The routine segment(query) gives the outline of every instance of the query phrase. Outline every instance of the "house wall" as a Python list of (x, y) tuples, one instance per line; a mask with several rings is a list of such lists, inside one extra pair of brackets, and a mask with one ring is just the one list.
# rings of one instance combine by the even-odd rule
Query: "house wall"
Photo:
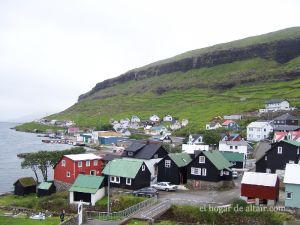
[[(158, 163), (158, 172), (157, 181), (160, 182), (170, 182), (177, 185), (181, 183), (180, 178), (180, 170), (177, 166), (170, 158), (171, 157), (167, 156), (165, 158)], [(170, 168), (166, 168), (165, 165), (165, 161), (167, 160), (171, 160), (171, 162)]]
[[(94, 160), (90, 160), (90, 166), (86, 166), (86, 161), (82, 161), (82, 167), (78, 167), (78, 161), (75, 162), (68, 158), (64, 156), (58, 163), (55, 167), (54, 170), (54, 180), (62, 181), (70, 184), (74, 183), (75, 179), (77, 178), (78, 174), (81, 174), (90, 175), (90, 171), (95, 170), (97, 176), (101, 176), (102, 169), (103, 167), (103, 163), (101, 159), (98, 159), (98, 163), (97, 166), (94, 166)], [(66, 165), (62, 167), (62, 160), (66, 160)], [(67, 172), (70, 172), (70, 177), (67, 177)]]
[(247, 156), (247, 152), (248, 146), (246, 145), (230, 145), (226, 143), (223, 143), (219, 142), (219, 151), (226, 151), (235, 152), (242, 153), (246, 156), (245, 157)]
[[(300, 158), (300, 154), (297, 154), (297, 151), (298, 147), (287, 143), (282, 141), (275, 144), (271, 147), (271, 150), (267, 151), (264, 157), (258, 160), (256, 164), (256, 172), (266, 172), (267, 169), (271, 169), (271, 173), (276, 173), (276, 170), (285, 170), (285, 165), (291, 161), (295, 162), (293, 163), (298, 163)], [(282, 154), (278, 154), (278, 147), (282, 147)], [(268, 156), (266, 161), (265, 156)]]
[(270, 133), (273, 132), (273, 127), (269, 124), (267, 124), (261, 127), (257, 127), (247, 126), (247, 140), (252, 141), (260, 141), (265, 139), (268, 138)]
[(151, 177), (155, 177), (157, 176), (156, 171), (156, 164), (162, 160), (162, 158), (158, 158), (156, 159), (144, 160), (145, 163), (149, 170), (151, 174)]
[(94, 206), (97, 201), (104, 197), (105, 193), (105, 188), (100, 188), (102, 189), (99, 189), (96, 193), (91, 195), (91, 204)]
[(241, 185), (241, 196), (247, 197), (250, 198), (256, 198), (268, 200), (278, 200), (279, 194), (279, 181), (277, 181), (277, 183), (275, 187), (269, 187), (256, 185), (242, 184)]
[(19, 195), (21, 196), (33, 193), (36, 193), (36, 186), (23, 187), (20, 183), (19, 180), (14, 186), (14, 193), (15, 195)]
[[(285, 184), (285, 207), (291, 207), (300, 208), (300, 185), (294, 184)], [(287, 192), (292, 192), (292, 197), (291, 199), (287, 199)]]

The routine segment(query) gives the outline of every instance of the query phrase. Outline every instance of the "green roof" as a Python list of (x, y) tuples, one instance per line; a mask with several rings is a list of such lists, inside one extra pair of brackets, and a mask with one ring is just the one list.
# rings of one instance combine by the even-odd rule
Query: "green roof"
[(205, 156), (213, 163), (218, 170), (226, 169), (230, 169), (230, 168), (232, 165), (219, 151), (215, 150), (211, 151), (202, 151)]
[(52, 184), (51, 182), (43, 182), (39, 184), (38, 189), (49, 190)]
[(189, 154), (185, 153), (170, 153), (172, 154), (168, 154), (168, 155), (175, 164), (179, 167), (183, 167), (188, 165), (192, 160), (191, 156)]
[(99, 189), (105, 177), (101, 176), (87, 175), (79, 174), (77, 178), (70, 189), (68, 190), (71, 192), (79, 192), (95, 194)]
[(33, 177), (24, 177), (17, 180), (18, 181), (19, 181), (23, 187), (27, 187), (36, 185), (36, 182)]
[(107, 164), (102, 172), (102, 173), (106, 175), (123, 177), (130, 178), (135, 178), (137, 174), (143, 163), (143, 160), (133, 159), (126, 159), (122, 158), (124, 159), (115, 159), (111, 161)]
[(244, 155), (245, 154), (236, 152), (224, 151), (220, 151), (221, 153), (227, 160), (233, 162), (231, 161), (238, 162), (243, 162), (244, 160)]
[(295, 146), (300, 147), (300, 142), (291, 140), (284, 140), (284, 142), (288, 143)]

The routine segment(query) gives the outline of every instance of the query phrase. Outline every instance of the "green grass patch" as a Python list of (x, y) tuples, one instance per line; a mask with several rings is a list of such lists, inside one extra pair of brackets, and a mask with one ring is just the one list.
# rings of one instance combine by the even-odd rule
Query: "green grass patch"
[(0, 224), (3, 225), (56, 225), (60, 223), (60, 219), (57, 217), (49, 217), (44, 220), (40, 221), (41, 220), (37, 220), (26, 218), (16, 218), (0, 216)]
[(28, 132), (43, 133), (47, 131), (48, 130), (52, 130), (54, 132), (59, 130), (63, 130), (64, 129), (60, 127), (47, 125), (41, 124), (34, 122), (28, 122), (30, 123), (26, 123), (16, 126), (15, 128), (17, 131)]

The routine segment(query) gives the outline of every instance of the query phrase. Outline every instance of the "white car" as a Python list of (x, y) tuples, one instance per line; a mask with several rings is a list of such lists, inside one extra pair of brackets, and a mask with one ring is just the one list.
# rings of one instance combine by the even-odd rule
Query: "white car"
[(170, 191), (174, 191), (178, 189), (178, 186), (176, 185), (174, 185), (169, 182), (159, 182), (150, 186), (158, 190)]

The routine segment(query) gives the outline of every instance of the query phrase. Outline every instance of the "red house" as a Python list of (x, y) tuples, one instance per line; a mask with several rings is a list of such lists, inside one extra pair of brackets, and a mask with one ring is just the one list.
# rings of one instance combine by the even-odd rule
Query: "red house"
[(73, 184), (73, 183), (79, 174), (101, 176), (103, 166), (103, 162), (102, 157), (100, 157), (94, 154), (90, 153), (88, 154), (82, 154), (64, 155), (59, 161), (56, 165), (54, 169), (54, 179), (55, 181), (59, 181), (71, 184)]
[(244, 199), (248, 201), (255, 200), (256, 205), (257, 204), (262, 203), (266, 203), (269, 205), (274, 205), (277, 200), (278, 200), (279, 196), (279, 179), (277, 175), (277, 174), (264, 173), (252, 172), (245, 172), (241, 183), (241, 195)]

